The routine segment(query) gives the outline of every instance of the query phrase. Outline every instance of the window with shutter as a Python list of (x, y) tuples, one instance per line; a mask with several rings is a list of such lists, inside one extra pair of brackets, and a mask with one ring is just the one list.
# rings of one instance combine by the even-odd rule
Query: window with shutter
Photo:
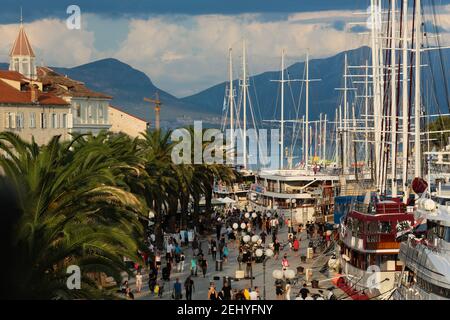
[(10, 128), (14, 128), (12, 129), (16, 128), (16, 114), (14, 113), (10, 113)]
[(17, 120), (18, 120), (18, 124), (17, 127), (23, 129), (25, 127), (24, 122), (24, 115), (21, 111), (21, 113), (18, 113)]
[(36, 123), (35, 114), (36, 113), (32, 112), (30, 114), (30, 128), (36, 128)]
[(47, 128), (47, 115), (45, 113), (41, 113), (41, 128), (43, 129)]
[(5, 128), (9, 129), (10, 127), (10, 114), (11, 113), (7, 112), (5, 114)]
[(63, 113), (65, 114), (63, 114), (61, 120), (62, 118), (62, 123), (61, 127), (63, 128), (67, 128), (67, 114)]
[(54, 128), (58, 128), (57, 121), (57, 116), (54, 112), (52, 115), (51, 113), (51, 128), (56, 129)]

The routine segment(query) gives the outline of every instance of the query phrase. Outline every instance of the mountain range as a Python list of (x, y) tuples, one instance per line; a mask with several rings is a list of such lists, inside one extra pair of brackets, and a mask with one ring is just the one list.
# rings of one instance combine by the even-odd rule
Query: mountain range
[[(190, 123), (194, 120), (203, 120), (215, 125), (219, 124), (223, 109), (224, 96), (226, 91), (227, 82), (222, 82), (191, 96), (179, 98), (155, 86), (147, 75), (118, 60), (109, 58), (70, 68), (51, 67), (57, 72), (83, 82), (92, 89), (113, 96), (112, 105), (119, 107), (128, 112), (152, 121), (154, 117), (153, 106), (143, 101), (144, 97), (154, 97), (157, 91), (163, 104), (161, 110), (161, 126), (172, 127), (181, 123)], [(335, 110), (342, 101), (342, 92), (334, 89), (343, 86), (344, 57), (347, 53), (349, 65), (364, 65), (366, 60), (370, 57), (370, 48), (362, 47), (326, 58), (310, 60), (309, 69), (309, 78), (321, 78), (320, 81), (310, 83), (310, 119), (317, 119), (320, 113), (326, 113), (329, 119), (334, 118)], [(249, 77), (249, 105), (253, 106), (255, 121), (259, 123), (264, 120), (280, 119), (280, 83), (272, 81), (280, 79), (280, 70), (269, 71)], [(446, 67), (450, 65), (450, 49), (444, 49), (440, 51), (426, 51), (423, 63), (427, 65), (424, 69), (423, 78), (424, 89), (431, 94), (428, 102), (437, 107), (433, 112), (439, 112), (447, 113), (448, 109), (447, 84), (450, 80), (450, 73), (446, 72)], [(298, 108), (300, 117), (304, 114), (304, 102), (305, 92), (301, 82), (291, 82), (285, 85), (285, 119), (295, 119)], [(286, 67), (285, 79), (304, 79), (305, 62), (298, 62)], [(353, 73), (363, 74), (365, 70), (348, 69)], [(8, 64), (0, 63), (0, 69), (8, 69)], [(234, 80), (235, 89), (239, 87), (239, 80)], [(359, 87), (363, 84), (352, 84)], [(364, 80), (360, 78), (353, 80)]]

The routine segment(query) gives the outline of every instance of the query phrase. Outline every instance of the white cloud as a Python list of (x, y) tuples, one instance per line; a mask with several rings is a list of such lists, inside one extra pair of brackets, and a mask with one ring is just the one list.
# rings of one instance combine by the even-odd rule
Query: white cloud
[[(69, 30), (66, 26), (66, 22), (56, 19), (43, 19), (25, 25), (25, 29), (29, 39), (37, 57), (37, 61), (39, 64), (43, 61), (45, 65), (67, 66), (71, 66), (89, 62), (96, 57), (96, 52), (94, 48), (94, 36), (93, 32), (82, 30)], [(19, 24), (10, 24), (8, 25), (0, 25), (0, 37), (3, 41), (0, 47), (0, 61), (9, 61), (9, 52), (17, 35), (19, 28)]]
[[(287, 64), (302, 60), (308, 48), (311, 59), (327, 57), (342, 51), (355, 48), (369, 43), (369, 38), (350, 31), (351, 26), (342, 22), (365, 21), (366, 17), (349, 11), (322, 11), (289, 14), (285, 20), (271, 20), (262, 14), (181, 16), (175, 15), (152, 16), (148, 19), (121, 19), (119, 23), (96, 15), (84, 16), (83, 30), (67, 30), (64, 20), (50, 19), (39, 20), (26, 25), (27, 32), (38, 57), (38, 63), (42, 59), (46, 65), (71, 66), (82, 64), (106, 57), (117, 58), (145, 72), (157, 86), (177, 96), (189, 95), (227, 79), (228, 47), (233, 47), (234, 66), (235, 78), (240, 74), (241, 42), (243, 38), (247, 40), (249, 72), (255, 74), (266, 71), (279, 69), (281, 49), (287, 49)], [(3, 41), (0, 47), (0, 61), (8, 61), (8, 54), (18, 31), (18, 24), (13, 25), (0, 25), (0, 37)], [(442, 6), (438, 12), (438, 22), (441, 27), (450, 31), (450, 6)], [(448, 43), (449, 32), (442, 36), (442, 44)]]
[[(282, 21), (264, 21), (260, 15), (251, 14), (232, 16), (217, 15), (183, 16), (167, 19), (163, 16), (154, 17), (147, 20), (131, 20), (129, 36), (114, 56), (146, 72), (156, 84), (179, 96), (191, 94), (227, 78), (227, 61), (228, 49), (231, 45), (234, 51), (236, 76), (238, 76), (241, 52), (241, 42), (244, 37), (248, 45), (248, 61), (251, 72), (256, 73), (278, 68), (281, 50), (285, 48), (292, 63), (303, 57), (308, 47), (310, 55), (315, 58), (328, 56), (347, 49), (358, 47), (365, 43), (365, 39), (357, 34), (338, 30), (329, 23), (335, 14), (338, 20), (355, 18), (351, 12), (333, 12), (295, 14)], [(317, 23), (317, 19), (322, 19), (325, 23)]]

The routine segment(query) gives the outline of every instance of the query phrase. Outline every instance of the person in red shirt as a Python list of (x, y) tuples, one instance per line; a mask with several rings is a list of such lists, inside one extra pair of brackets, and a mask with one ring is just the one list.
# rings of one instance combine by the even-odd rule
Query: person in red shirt
[(287, 270), (289, 266), (289, 261), (288, 263), (287, 255), (285, 254), (282, 260), (282, 267), (283, 271)]
[(299, 240), (295, 237), (294, 236), (293, 247), (294, 252), (298, 252), (300, 245), (300, 244)]

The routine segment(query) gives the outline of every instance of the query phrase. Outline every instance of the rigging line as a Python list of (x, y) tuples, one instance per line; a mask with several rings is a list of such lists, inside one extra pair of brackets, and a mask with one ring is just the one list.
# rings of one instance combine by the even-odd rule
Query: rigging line
[(251, 79), (251, 81), (253, 85), (252, 85), (256, 102), (256, 106), (258, 111), (259, 118), (259, 122), (261, 125), (262, 127), (262, 122), (263, 118), (261, 112), (261, 107), (260, 105), (258, 96), (257, 91), (255, 77), (253, 76), (249, 78)]
[[(291, 97), (292, 101), (292, 105), (294, 108), (295, 114), (298, 115), (297, 109), (296, 111), (295, 108), (295, 101), (292, 88), (291, 81), (288, 82), (289, 90)], [(290, 156), (293, 156), (292, 151), (293, 151), (292, 144), (293, 146), (293, 141), (294, 133), (296, 129), (297, 123), (295, 122), (293, 122), (292, 133), (291, 138), (290, 152)], [(288, 70), (287, 73), (287, 79), (290, 80), (290, 74)], [(289, 114), (291, 119), (291, 115), (292, 109)], [(297, 119), (297, 118), (298, 117), (294, 118)]]
[[(275, 107), (273, 115), (273, 119), (276, 119), (276, 117), (278, 109), (278, 103), (280, 96), (281, 85), (284, 85), (280, 82), (276, 82), (278, 83), (277, 88), (277, 94), (276, 98)], [(281, 79), (281, 74), (282, 70), (280, 73), (280, 75), (279, 79)]]
[[(440, 33), (437, 27), (439, 24), (437, 20), (437, 16), (436, 11), (435, 4), (434, 0), (430, 0), (431, 2), (431, 6), (433, 13), (432, 15), (433, 19), (433, 24), (434, 32), (437, 36), (436, 38), (438, 49), (440, 65), (442, 73), (442, 77), (444, 82), (444, 88), (448, 110), (450, 111), (450, 102), (448, 90), (448, 81), (446, 76), (444, 60), (441, 47), (440, 38)], [(445, 144), (445, 135), (440, 135), (441, 139), (440, 143), (442, 148)], [(443, 120), (440, 116), (438, 121), (439, 121), (443, 129), (444, 128), (444, 124)], [(439, 104), (438, 113), (441, 114), (441, 108)], [(436, 100), (438, 98), (435, 96)], [(434, 93), (437, 94), (437, 91)]]
[[(437, 99), (438, 93), (437, 95), (438, 91), (436, 83), (435, 78), (434, 64), (432, 63), (432, 59), (430, 51), (428, 49), (427, 54), (427, 56), (430, 67), (429, 69), (431, 74), (431, 77), (430, 81), (432, 82), (433, 91), (432, 92), (432, 96), (435, 103), (437, 109), (436, 110), (439, 115), (441, 114), (441, 107), (438, 97)], [(443, 122), (441, 118), (442, 117), (438, 117), (438, 121), (440, 121), (443, 126)], [(426, 37), (427, 45), (428, 48), (429, 46), (429, 41), (428, 37)], [(424, 28), (426, 28), (426, 27), (424, 24)], [(426, 34), (426, 29), (424, 30)], [(447, 91), (446, 88), (445, 91)], [(445, 79), (445, 74), (444, 77)]]
[(442, 75), (443, 77), (445, 88), (445, 92), (447, 104), (449, 112), (450, 112), (450, 101), (448, 89), (448, 81), (446, 76), (445, 67), (442, 50), (441, 48), (440, 37), (440, 33), (438, 28), (437, 27), (437, 16), (436, 11), (435, 4), (434, 0), (431, 0), (432, 5), (431, 6), (433, 13), (433, 21), (434, 19), (433, 25), (435, 30), (434, 31), (437, 35), (436, 39), (438, 47), (438, 51), (440, 59)]
[[(428, 50), (427, 54), (428, 60), (430, 65), (431, 79), (433, 87), (432, 96), (436, 106), (436, 110), (439, 115), (441, 114), (441, 107), (438, 97), (437, 99), (438, 91), (436, 85), (434, 67), (432, 63), (431, 53)], [(443, 135), (440, 135), (440, 141), (441, 147), (446, 143), (443, 141), (444, 137)], [(440, 116), (436, 121), (440, 122), (441, 126), (443, 126), (443, 120)], [(437, 22), (433, 20), (433, 24), (435, 28), (435, 33), (437, 33), (436, 26)], [(427, 47), (430, 47), (428, 37), (426, 37), (427, 45)], [(427, 34), (426, 25), (424, 25), (424, 29), (425, 34)], [(447, 91), (447, 87), (444, 88), (447, 97), (448, 92)], [(442, 61), (440, 60), (441, 61), (440, 67), (443, 68)], [(445, 74), (443, 75), (444, 79), (446, 80)], [(441, 52), (440, 50), (439, 48), (439, 52)], [(448, 105), (448, 101), (447, 99), (447, 103)], [(437, 45), (440, 46), (440, 44)]]
[[(397, 78), (396, 109), (396, 113), (395, 124), (397, 134), (399, 131), (399, 123), (398, 118), (400, 114), (400, 85), (401, 83), (400, 78), (401, 72), (400, 74), (401, 66), (403, 61), (401, 61), (402, 57), (402, 53), (401, 55), (399, 51), (397, 57), (398, 65)], [(403, 16), (404, 3), (405, 2), (401, 1), (400, 14), (400, 23), (399, 36), (402, 40), (404, 30), (403, 29), (403, 21), (404, 17)], [(397, 154), (398, 146), (398, 139), (396, 139), (397, 143), (393, 146), (393, 151), (396, 155)], [(397, 174), (397, 163), (398, 157), (395, 157), (394, 162), (392, 165), (394, 165), (395, 170), (395, 174)]]
[[(302, 122), (301, 126), (299, 125), (298, 124), (298, 129), (296, 132), (294, 129), (293, 134), (293, 142), (291, 145), (291, 154), (293, 154), (293, 150), (295, 149), (301, 130), (304, 125)], [(305, 85), (304, 81), (301, 81), (301, 84), (299, 92), (298, 103), (296, 107), (296, 119), (299, 119), (300, 111), (300, 109), (302, 98), (304, 86)], [(306, 68), (306, 64), (304, 63), (303, 79), (304, 77), (305, 79)]]
[(221, 126), (222, 131), (225, 131), (226, 127), (226, 125), (228, 118), (229, 104), (227, 101), (230, 99), (227, 99), (227, 86), (225, 86), (225, 92), (223, 104), (222, 115), (223, 122), (222, 123), (222, 128)]
[[(413, 76), (413, 67), (412, 69), (414, 54), (414, 50), (411, 50), (410, 55), (410, 73), (409, 77), (410, 81), (409, 86), (409, 95), (408, 118), (408, 132), (412, 131), (411, 130), (411, 120), (412, 104), (412, 100), (413, 80), (412, 82)], [(413, 2), (413, 11), (412, 32), (411, 49), (413, 49), (415, 44), (415, 36), (416, 14), (416, 5), (417, 1), (415, 0)], [(409, 155), (411, 152), (411, 148), (408, 148), (409, 152), (406, 156), (406, 170), (408, 173), (409, 165)], [(407, 142), (405, 143), (409, 144), (409, 135), (407, 135)]]

